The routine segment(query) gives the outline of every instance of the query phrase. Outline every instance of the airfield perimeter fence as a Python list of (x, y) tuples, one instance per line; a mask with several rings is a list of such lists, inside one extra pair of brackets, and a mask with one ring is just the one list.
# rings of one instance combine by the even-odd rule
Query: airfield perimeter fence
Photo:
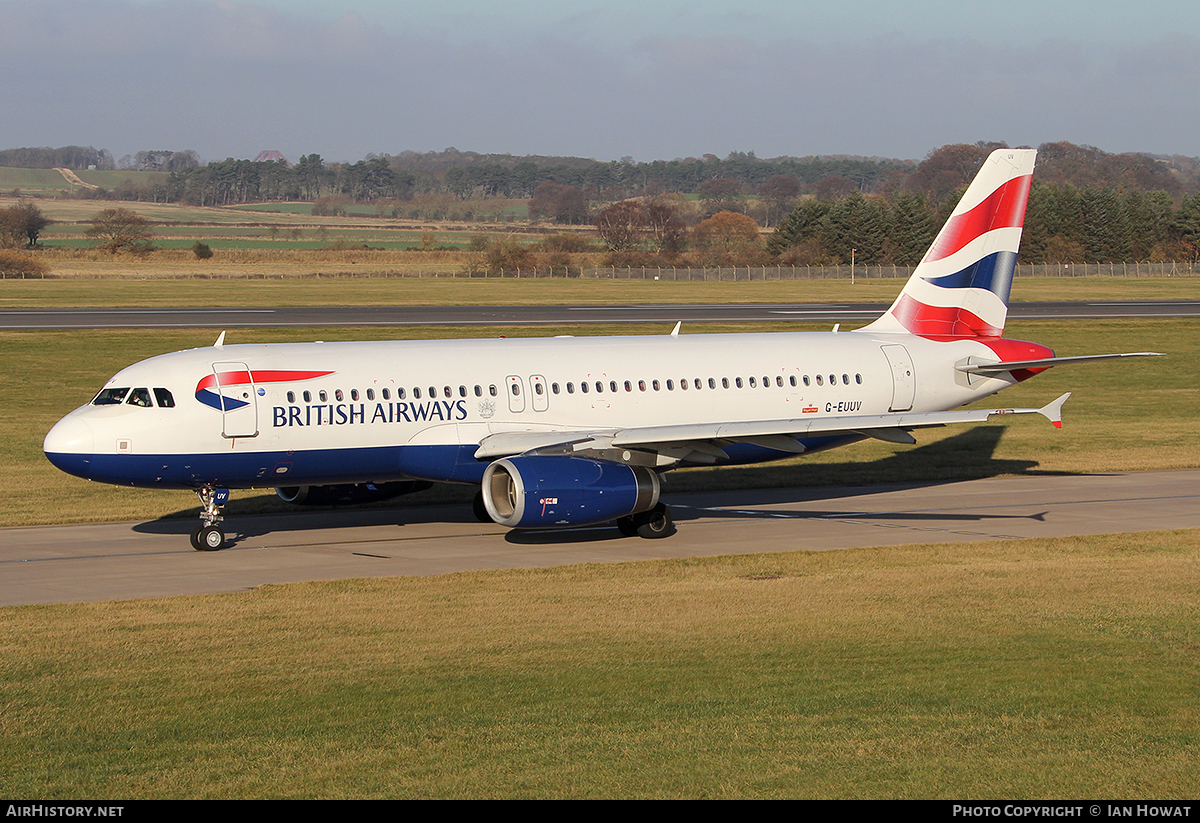
[[(720, 268), (599, 267), (575, 270), (565, 275), (561, 269), (557, 275), (552, 275), (546, 270), (539, 274), (527, 272), (523, 276), (570, 276), (586, 278), (699, 281), (725, 281), (730, 282), (823, 279), (908, 279), (915, 267), (909, 266), (771, 266)], [(1015, 276), (1032, 277), (1154, 277), (1191, 275), (1196, 274), (1195, 267), (1188, 263), (1168, 262), (1160, 263), (1031, 264), (1019, 264)], [(519, 276), (515, 273), (502, 272), (499, 276)]]
[[(288, 274), (273, 274), (249, 272), (185, 272), (161, 275), (167, 278), (194, 279), (310, 279), (335, 278), (547, 278), (735, 282), (839, 279), (844, 280), (907, 279), (916, 267), (909, 266), (775, 266), (688, 268), (666, 267), (550, 267), (489, 272), (464, 269), (458, 270), (331, 271)], [(1192, 276), (1200, 273), (1196, 265), (1186, 262), (1019, 264), (1015, 273), (1019, 277), (1149, 277)], [(52, 273), (26, 274), (11, 274), (0, 271), (0, 279), (61, 279)], [(120, 279), (123, 275), (75, 275), (69, 279)]]

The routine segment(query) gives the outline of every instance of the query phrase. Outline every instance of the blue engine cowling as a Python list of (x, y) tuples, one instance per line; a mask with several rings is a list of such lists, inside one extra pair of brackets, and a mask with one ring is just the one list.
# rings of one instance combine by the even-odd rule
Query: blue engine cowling
[(494, 461), (485, 471), (482, 486), (483, 502), (490, 517), (500, 525), (525, 528), (559, 528), (600, 523), (651, 509), (657, 504), (660, 492), (659, 476), (651, 469), (598, 460), (563, 456), (520, 456)]

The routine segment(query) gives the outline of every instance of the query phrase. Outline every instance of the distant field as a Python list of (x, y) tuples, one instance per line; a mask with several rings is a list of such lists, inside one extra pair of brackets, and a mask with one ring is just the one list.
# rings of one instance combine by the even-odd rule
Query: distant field
[(6, 167), (0, 167), (0, 191), (5, 195), (10, 195), (15, 189), (25, 193), (42, 193), (47, 192), (76, 190), (80, 187), (69, 185), (60, 173), (52, 169), (30, 169)]
[[(32, 194), (43, 194), (57, 192), (68, 194), (80, 191), (81, 187), (67, 182), (63, 175), (53, 169), (31, 169), (8, 167), (0, 167), (0, 193), (7, 195), (15, 189)], [(76, 175), (86, 183), (111, 189), (131, 179), (141, 185), (154, 180), (166, 178), (168, 174), (161, 172), (113, 171), (101, 171), (75, 170)]]

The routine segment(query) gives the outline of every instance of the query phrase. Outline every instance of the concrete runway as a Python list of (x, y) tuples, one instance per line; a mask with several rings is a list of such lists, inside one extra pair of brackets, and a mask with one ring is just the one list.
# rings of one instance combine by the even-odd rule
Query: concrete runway
[(613, 525), (558, 532), (517, 532), (475, 522), (468, 506), (329, 512), (237, 517), (225, 523), (233, 546), (215, 554), (192, 551), (187, 536), (195, 521), (181, 520), (0, 529), (0, 605), (96, 601), (246, 590), (263, 584), (362, 577), (441, 574), (458, 571), (798, 550), (810, 551), (921, 543), (1077, 535), (1200, 527), (1200, 470), (1072, 476), (1028, 476), (933, 484), (757, 490), (667, 496), (680, 530), (663, 541), (621, 537)]
[[(788, 322), (807, 322), (864, 324), (884, 313), (890, 303), (847, 303), (843, 304), (715, 304), (592, 306), (415, 306), (196, 308), (66, 308), (0, 309), (0, 329), (17, 330), (128, 328), (256, 328), (279, 327), (457, 325), (576, 325), (606, 323)], [(1010, 305), (1008, 319), (1129, 318), (1200, 317), (1200, 301), (1109, 301), (1105, 302), (1015, 302)]]

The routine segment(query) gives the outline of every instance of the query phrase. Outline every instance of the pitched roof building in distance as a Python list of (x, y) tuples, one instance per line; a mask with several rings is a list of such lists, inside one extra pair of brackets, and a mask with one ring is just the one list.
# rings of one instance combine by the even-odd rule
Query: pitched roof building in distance
[(290, 166), (294, 165), (278, 150), (263, 150), (255, 157), (255, 162), (281, 161)]

